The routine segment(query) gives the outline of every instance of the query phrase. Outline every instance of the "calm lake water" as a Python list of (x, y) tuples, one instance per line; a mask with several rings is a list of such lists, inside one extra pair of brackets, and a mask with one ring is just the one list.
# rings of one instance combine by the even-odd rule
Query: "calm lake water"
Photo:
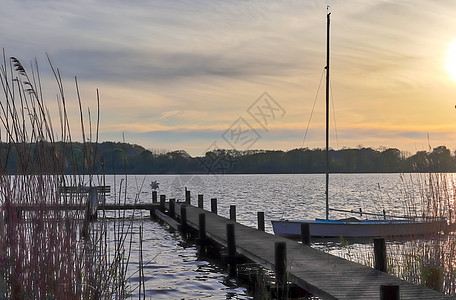
[[(300, 175), (152, 175), (106, 176), (106, 185), (111, 185), (111, 193), (106, 202), (112, 202), (119, 199), (119, 192), (123, 195), (121, 199), (127, 202), (151, 202), (152, 190), (149, 185), (152, 180), (156, 180), (161, 184), (158, 193), (184, 202), (186, 186), (191, 192), (192, 204), (197, 204), (197, 194), (204, 194), (205, 209), (210, 210), (210, 198), (218, 198), (218, 214), (229, 218), (229, 205), (236, 205), (237, 221), (247, 226), (256, 227), (257, 211), (264, 211), (265, 215), (266, 231), (272, 233), (270, 220), (283, 218), (288, 219), (309, 219), (325, 217), (325, 174)], [(132, 250), (130, 284), (134, 289), (138, 284), (138, 274), (133, 272), (138, 269), (139, 248), (138, 227), (143, 226), (143, 248), (144, 272), (146, 283), (146, 298), (159, 299), (253, 299), (247, 292), (246, 288), (229, 278), (225, 270), (218, 263), (198, 259), (196, 245), (183, 240), (179, 233), (173, 233), (157, 223), (148, 219), (148, 212), (136, 212), (134, 221), (135, 233)], [(384, 209), (389, 214), (405, 214), (402, 199), (404, 184), (399, 174), (333, 174), (330, 180), (330, 207), (340, 209), (351, 209), (379, 213)], [(315, 247), (333, 247), (330, 252), (337, 254), (340, 249), (337, 245), (329, 246), (320, 244)], [(347, 217), (340, 213), (330, 213), (331, 218)], [(138, 293), (137, 288), (132, 294)]]

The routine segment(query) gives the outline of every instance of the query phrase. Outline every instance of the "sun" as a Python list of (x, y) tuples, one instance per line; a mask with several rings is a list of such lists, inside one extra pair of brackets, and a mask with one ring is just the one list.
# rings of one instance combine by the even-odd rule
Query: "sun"
[(452, 80), (456, 81), (456, 38), (449, 46), (447, 54), (446, 68), (452, 79)]

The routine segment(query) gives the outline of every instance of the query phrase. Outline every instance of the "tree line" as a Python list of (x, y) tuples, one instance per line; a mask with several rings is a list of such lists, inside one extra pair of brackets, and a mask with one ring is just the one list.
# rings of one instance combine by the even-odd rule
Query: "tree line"
[[(138, 145), (117, 142), (87, 143), (74, 142), (70, 143), (51, 143), (45, 141), (27, 144), (0, 143), (0, 172), (4, 174), (20, 174), (47, 173), (51, 174), (57, 170), (64, 170), (69, 174), (79, 173), (134, 174), (183, 174), (187, 173), (206, 174), (301, 173), (324, 173), (326, 169), (326, 153), (324, 149), (317, 148), (313, 149), (305, 148), (294, 149), (289, 151), (269, 150), (254, 150), (240, 151), (232, 149), (218, 149), (207, 152), (204, 156), (193, 157), (183, 150), (164, 152), (150, 150)], [(408, 156), (399, 150), (394, 148), (379, 150), (368, 148), (349, 148), (329, 151), (330, 171), (336, 173), (376, 173), (387, 172), (391, 173), (410, 172), (456, 172), (456, 155), (444, 146), (439, 146), (430, 151), (420, 151)]]

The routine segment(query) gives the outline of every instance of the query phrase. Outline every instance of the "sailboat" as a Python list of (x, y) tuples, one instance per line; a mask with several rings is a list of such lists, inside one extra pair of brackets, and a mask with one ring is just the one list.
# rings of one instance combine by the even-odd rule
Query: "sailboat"
[[(445, 219), (437, 218), (418, 218), (397, 217), (393, 219), (386, 219), (386, 213), (380, 214), (367, 213), (367, 215), (373, 215), (384, 216), (384, 219), (371, 219), (361, 220), (353, 217), (339, 220), (333, 220), (329, 219), (329, 211), (334, 209), (330, 209), (329, 204), (329, 175), (330, 171), (329, 156), (329, 86), (330, 64), (330, 12), (327, 13), (327, 27), (326, 78), (326, 147), (325, 151), (326, 157), (326, 182), (325, 186), (326, 206), (326, 219), (304, 220), (271, 220), (274, 232), (277, 235), (290, 238), (301, 238), (301, 224), (309, 224), (310, 235), (314, 237), (338, 237), (355, 238), (378, 237), (411, 237), (427, 235), (437, 233), (443, 231), (447, 225)], [(337, 210), (345, 212), (355, 212), (346, 210)]]

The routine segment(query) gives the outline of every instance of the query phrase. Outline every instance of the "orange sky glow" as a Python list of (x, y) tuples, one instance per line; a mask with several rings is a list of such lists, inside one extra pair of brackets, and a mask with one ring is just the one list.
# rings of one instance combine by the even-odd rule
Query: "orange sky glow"
[[(326, 6), (331, 5), (331, 147), (336, 149), (346, 147), (396, 148), (413, 153), (442, 145), (456, 150), (456, 2), (423, 0), (381, 1), (360, 0), (348, 1), (155, 1), (109, 2), (84, 0), (76, 3), (54, 2), (25, 3), (9, 0), (0, 13), (4, 25), (1, 31), (2, 45), (8, 56), (16, 56), (26, 64), (37, 56), (42, 69), (46, 69), (45, 53), (49, 54), (54, 64), (62, 70), (70, 101), (75, 98), (73, 77), (78, 76), (84, 106), (96, 109), (96, 88), (101, 93), (101, 117), (100, 140), (134, 143), (152, 149), (185, 150), (194, 156), (203, 155), (215, 145), (219, 148), (289, 150), (301, 147), (324, 148), (324, 80), (317, 94), (325, 64), (326, 36)], [(43, 71), (45, 93), (53, 104), (56, 87), (48, 71)], [(74, 108), (75, 136), (79, 131), (75, 100), (68, 107)], [(16, 17), (20, 11), (22, 17), (19, 25)], [(315, 109), (309, 122), (315, 100)]]

